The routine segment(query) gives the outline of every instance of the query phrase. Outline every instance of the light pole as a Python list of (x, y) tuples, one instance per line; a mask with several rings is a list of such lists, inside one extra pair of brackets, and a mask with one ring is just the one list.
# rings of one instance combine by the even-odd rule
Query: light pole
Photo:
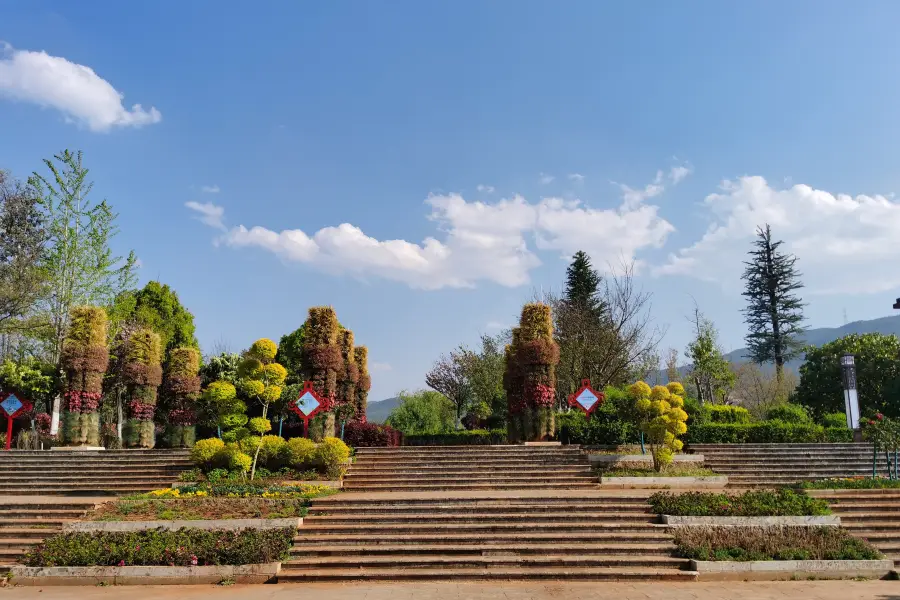
[(845, 405), (845, 411), (848, 428), (855, 431), (859, 429), (859, 421), (860, 417), (856, 377), (855, 358), (853, 354), (845, 353), (840, 360), (843, 384)]

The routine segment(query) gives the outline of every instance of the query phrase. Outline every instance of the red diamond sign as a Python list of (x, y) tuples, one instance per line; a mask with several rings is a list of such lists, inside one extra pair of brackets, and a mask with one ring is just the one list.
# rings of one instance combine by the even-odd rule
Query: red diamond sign
[(589, 378), (582, 380), (582, 387), (576, 393), (569, 396), (569, 405), (575, 407), (577, 406), (583, 410), (588, 418), (590, 418), (591, 413), (604, 402), (605, 396), (602, 392), (598, 392), (591, 388)]

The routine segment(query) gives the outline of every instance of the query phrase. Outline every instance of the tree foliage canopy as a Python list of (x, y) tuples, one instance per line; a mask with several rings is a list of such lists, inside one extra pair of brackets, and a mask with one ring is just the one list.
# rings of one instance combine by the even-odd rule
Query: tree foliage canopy
[(861, 412), (878, 411), (890, 417), (900, 416), (900, 342), (896, 336), (876, 333), (848, 335), (818, 347), (806, 347), (806, 361), (800, 368), (800, 382), (795, 393), (797, 402), (807, 407), (816, 415), (844, 411), (843, 387), (840, 363), (841, 356), (847, 353), (855, 355), (859, 404)]
[(175, 347), (199, 347), (195, 335), (194, 315), (180, 303), (177, 293), (166, 284), (151, 280), (141, 290), (121, 292), (116, 298), (110, 311), (112, 328), (115, 332), (123, 322), (132, 321), (139, 325), (153, 330), (159, 335), (166, 354)]
[(430, 435), (448, 433), (454, 430), (456, 415), (455, 406), (441, 393), (425, 390), (412, 393), (400, 393), (400, 403), (390, 414), (384, 423), (400, 431), (405, 435)]

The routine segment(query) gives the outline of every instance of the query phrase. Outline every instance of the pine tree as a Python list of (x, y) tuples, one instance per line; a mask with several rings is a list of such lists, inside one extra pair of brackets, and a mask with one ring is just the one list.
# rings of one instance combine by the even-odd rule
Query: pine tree
[(759, 364), (770, 362), (775, 364), (777, 381), (782, 382), (784, 363), (797, 356), (802, 346), (801, 336), (804, 330), (801, 324), (804, 318), (802, 313), (803, 303), (794, 292), (803, 287), (796, 266), (796, 257), (779, 251), (782, 241), (773, 241), (770, 226), (757, 228), (757, 239), (754, 243), (754, 249), (748, 252), (752, 260), (745, 262), (746, 268), (742, 278), (747, 282), (743, 294), (749, 301), (743, 312), (749, 329), (746, 339), (750, 359)]
[(573, 257), (572, 262), (567, 269), (566, 274), (567, 278), (565, 292), (566, 302), (572, 307), (590, 310), (598, 314), (602, 312), (603, 308), (599, 293), (599, 288), (601, 281), (599, 274), (593, 269), (588, 255), (583, 251), (577, 251)]

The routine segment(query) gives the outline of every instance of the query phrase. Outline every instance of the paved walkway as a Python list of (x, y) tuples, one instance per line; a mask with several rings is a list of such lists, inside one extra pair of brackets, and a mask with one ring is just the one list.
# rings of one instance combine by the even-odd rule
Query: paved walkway
[(0, 599), (81, 600), (116, 600), (124, 597), (130, 600), (200, 600), (215, 596), (216, 600), (546, 600), (798, 600), (900, 600), (900, 581), (809, 581), (805, 582), (709, 583), (614, 583), (598, 582), (568, 583), (558, 582), (524, 583), (519, 582), (331, 584), (233, 586), (229, 587), (197, 586), (0, 588)]

